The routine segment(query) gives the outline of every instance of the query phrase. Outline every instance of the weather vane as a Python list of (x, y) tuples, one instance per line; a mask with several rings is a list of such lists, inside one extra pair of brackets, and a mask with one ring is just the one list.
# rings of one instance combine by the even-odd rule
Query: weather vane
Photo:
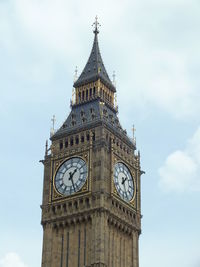
[(99, 22), (98, 21), (98, 17), (96, 15), (95, 19), (95, 22), (91, 25), (94, 26), (94, 31), (92, 31), (96, 34), (100, 33), (99, 32), (99, 26), (101, 26)]

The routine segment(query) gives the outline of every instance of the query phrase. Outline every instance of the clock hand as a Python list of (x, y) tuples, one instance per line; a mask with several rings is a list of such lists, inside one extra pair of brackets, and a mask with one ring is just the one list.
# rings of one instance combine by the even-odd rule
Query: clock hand
[(77, 169), (75, 169), (72, 174), (72, 178), (74, 175), (77, 171)]
[(69, 176), (69, 180), (71, 180), (74, 191), (75, 191), (74, 181), (73, 180), (73, 176), (75, 172), (73, 173), (69, 172), (70, 178)]
[(73, 177), (71, 171), (69, 174), (69, 179), (72, 183), (72, 185), (74, 189), (75, 192), (74, 182)]
[(127, 179), (127, 177), (123, 178), (125, 177), (122, 177), (122, 185), (124, 185), (124, 184)]
[(125, 177), (122, 177), (122, 184), (124, 187), (124, 191), (127, 199), (128, 199), (125, 185), (125, 181), (127, 180), (127, 177), (123, 178)]
[(126, 199), (128, 199), (128, 198), (126, 190), (125, 183), (123, 183), (125, 195), (126, 195)]
[(71, 179), (73, 188), (75, 192), (75, 188), (73, 179)]
[(76, 172), (77, 172), (77, 170), (76, 168), (73, 172), (69, 172), (70, 178), (69, 176), (69, 180), (71, 180)]

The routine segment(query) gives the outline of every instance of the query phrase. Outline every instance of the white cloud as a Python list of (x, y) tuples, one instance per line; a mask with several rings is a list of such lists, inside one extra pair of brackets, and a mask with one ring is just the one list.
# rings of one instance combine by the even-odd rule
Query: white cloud
[(16, 253), (10, 252), (12, 253), (7, 253), (3, 259), (0, 259), (0, 267), (28, 267), (27, 265), (23, 263), (18, 254)]
[[(148, 51), (144, 48), (142, 54), (141, 48), (138, 48), (139, 54), (136, 60), (139, 63), (133, 72), (135, 73), (134, 80), (134, 86), (137, 87), (125, 94), (124, 98), (128, 95), (132, 94), (128, 101), (132, 102), (136, 98), (135, 104), (139, 105), (143, 104), (147, 106), (147, 110), (153, 106), (165, 111), (174, 117), (183, 119), (196, 116), (200, 110), (198, 100), (200, 96), (199, 90), (192, 84), (192, 80), (187, 69), (187, 60), (184, 55), (180, 55), (178, 52), (168, 51)], [(129, 89), (131, 86), (131, 82), (128, 78), (127, 81), (123, 81)]]
[(163, 166), (159, 170), (160, 180), (160, 184), (161, 188), (165, 191), (175, 191), (181, 193), (187, 191), (200, 191), (200, 126), (191, 139), (188, 140), (185, 150), (178, 150), (170, 154), (167, 158)]

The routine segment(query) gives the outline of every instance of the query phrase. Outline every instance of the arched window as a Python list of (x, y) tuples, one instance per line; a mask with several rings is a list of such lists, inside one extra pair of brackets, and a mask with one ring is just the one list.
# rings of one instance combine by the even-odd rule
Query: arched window
[(84, 136), (82, 134), (81, 139), (82, 144), (84, 141)]
[(66, 138), (65, 142), (65, 146), (67, 149), (68, 145), (68, 140)]
[(93, 131), (92, 136), (93, 141), (95, 141), (95, 131), (94, 133)]
[(60, 149), (64, 148), (63, 147), (63, 143), (64, 142), (60, 141)]
[(72, 147), (74, 143), (73, 138), (71, 138), (70, 143), (70, 144)]
[(79, 138), (80, 137), (76, 136), (76, 144), (79, 144)]
[(86, 91), (86, 100), (88, 100), (88, 88)]

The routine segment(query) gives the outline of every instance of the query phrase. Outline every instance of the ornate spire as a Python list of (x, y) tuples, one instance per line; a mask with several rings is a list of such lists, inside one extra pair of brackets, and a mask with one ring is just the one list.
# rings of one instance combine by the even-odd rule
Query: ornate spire
[(100, 25), (98, 21), (97, 16), (92, 26), (94, 26), (94, 30), (93, 31), (95, 35), (92, 49), (91, 53), (87, 62), (84, 69), (78, 79), (74, 83), (74, 87), (78, 87), (94, 81), (97, 81), (99, 79), (109, 88), (113, 91), (115, 92), (116, 90), (108, 75), (102, 60), (99, 48), (98, 41), (98, 37), (99, 29), (98, 29)]

